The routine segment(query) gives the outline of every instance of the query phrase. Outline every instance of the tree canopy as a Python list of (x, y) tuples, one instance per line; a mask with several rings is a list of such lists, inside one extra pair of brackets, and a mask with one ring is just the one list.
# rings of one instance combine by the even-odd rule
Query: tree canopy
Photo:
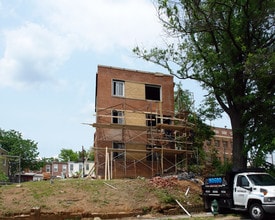
[(69, 162), (67, 161), (78, 162), (83, 162), (85, 160), (94, 160), (93, 152), (87, 151), (82, 147), (82, 151), (73, 151), (72, 149), (68, 149), (62, 148), (59, 155), (58, 156), (59, 160), (63, 162)]
[(194, 163), (192, 164), (201, 165), (205, 162), (204, 161), (206, 155), (203, 150), (203, 147), (204, 141), (209, 140), (213, 137), (215, 133), (214, 132), (211, 128), (211, 127), (205, 124), (201, 118), (201, 116), (199, 112), (197, 112), (194, 106), (194, 101), (192, 93), (188, 90), (183, 90), (182, 87), (181, 83), (177, 84), (176, 85), (176, 89), (174, 94), (175, 106), (175, 112), (176, 114), (184, 112), (188, 112), (188, 122), (195, 124), (193, 132), (194, 135), (192, 139), (193, 143), (192, 147), (197, 150), (196, 155), (196, 161), (192, 162)]
[(204, 89), (208, 91), (207, 100), (214, 100), (219, 105), (213, 105), (212, 110), (225, 112), (229, 116), (233, 133), (233, 168), (245, 168), (247, 164), (247, 152), (253, 148), (259, 154), (263, 152), (270, 152), (274, 150), (275, 125), (275, 109), (274, 105), (275, 83), (274, 69), (275, 65), (274, 45), (275, 33), (274, 16), (275, 2), (271, 0), (234, 0), (230, 1), (224, 0), (157, 0), (156, 5), (159, 18), (169, 39), (164, 48), (153, 48), (148, 50), (138, 47), (134, 48), (134, 52), (144, 59), (157, 64), (167, 69), (169, 73), (181, 79), (192, 79), (198, 81)]
[(76, 152), (75, 152), (71, 149), (66, 149), (62, 148), (59, 155), (58, 156), (59, 159), (63, 162), (71, 161), (74, 162), (78, 162), (79, 158), (79, 154)]
[(37, 143), (32, 140), (28, 139), (24, 139), (21, 133), (17, 131), (13, 130), (5, 131), (1, 129), (0, 130), (0, 146), (7, 151), (8, 151), (8, 155), (12, 157), (9, 158), (11, 170), (12, 175), (13, 173), (18, 172), (18, 168), (19, 158), (20, 157), (21, 166), (21, 170), (28, 169), (33, 170), (37, 170), (39, 169), (41, 165), (37, 160), (37, 158), (39, 154), (37, 146)]

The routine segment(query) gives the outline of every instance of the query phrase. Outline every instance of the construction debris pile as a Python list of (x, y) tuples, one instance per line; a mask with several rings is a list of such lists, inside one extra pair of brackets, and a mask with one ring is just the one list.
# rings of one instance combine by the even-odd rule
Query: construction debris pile
[(157, 176), (150, 179), (150, 183), (155, 187), (159, 188), (163, 188), (172, 187), (178, 184), (178, 181), (185, 180), (193, 182), (199, 184), (203, 184), (202, 180), (199, 178), (197, 178), (195, 174), (191, 172), (183, 172), (177, 175), (163, 176)]
[(153, 178), (149, 181), (154, 187), (159, 188), (167, 188), (172, 187), (176, 185), (177, 185), (177, 181), (178, 181), (177, 177), (171, 176), (173, 177), (167, 177), (165, 178), (158, 176)]
[[(185, 185), (185, 184), (189, 185), (190, 183), (191, 182), (195, 183), (195, 185), (199, 186), (203, 183), (201, 179), (200, 178), (196, 178), (195, 174), (191, 172), (190, 173), (184, 172), (177, 175), (165, 176), (163, 177), (159, 176), (155, 177), (149, 180), (149, 181), (151, 185), (157, 188), (171, 188), (177, 185)], [(191, 185), (193, 185), (192, 183)], [(189, 181), (189, 184), (188, 183)]]

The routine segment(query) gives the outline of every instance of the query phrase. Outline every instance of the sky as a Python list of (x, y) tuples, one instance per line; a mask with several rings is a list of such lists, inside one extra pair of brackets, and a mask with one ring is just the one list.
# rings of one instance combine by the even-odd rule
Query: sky
[[(39, 155), (41, 157), (55, 157), (59, 154), (61, 149), (71, 149), (75, 151), (81, 151), (82, 147), (87, 150), (93, 146), (93, 140), (94, 128), (86, 124), (95, 122), (94, 108), (95, 104), (95, 78), (98, 65), (102, 65), (143, 71), (167, 73), (165, 69), (137, 57), (131, 50), (137, 45), (148, 49), (153, 47), (162, 45), (165, 37), (160, 23), (157, 17), (155, 8), (151, 0), (103, 0), (99, 1), (83, 0), (49, 0), (45, 1), (29, 0), (0, 0), (0, 105), (1, 109), (0, 122), (0, 128), (6, 131), (11, 130), (19, 131), (25, 139), (30, 139), (37, 143)], [(195, 105), (199, 105), (205, 93), (196, 82), (181, 81), (183, 89), (187, 89), (194, 93)], [(230, 127), (228, 116), (210, 123), (214, 126), (223, 127)]]

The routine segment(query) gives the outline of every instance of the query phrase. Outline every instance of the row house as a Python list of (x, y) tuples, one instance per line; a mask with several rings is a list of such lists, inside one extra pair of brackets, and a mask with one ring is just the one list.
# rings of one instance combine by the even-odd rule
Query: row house
[(55, 162), (47, 163), (42, 169), (42, 173), (45, 175), (52, 177), (60, 177), (64, 178), (71, 177), (83, 177), (88, 175), (93, 176), (94, 166), (94, 162), (88, 161), (83, 162)]
[(227, 128), (213, 127), (212, 128), (215, 134), (214, 135), (212, 139), (204, 142), (204, 151), (208, 153), (207, 158), (207, 163), (211, 163), (213, 155), (219, 159), (222, 163), (230, 162), (232, 158), (233, 138), (232, 134), (232, 130)]

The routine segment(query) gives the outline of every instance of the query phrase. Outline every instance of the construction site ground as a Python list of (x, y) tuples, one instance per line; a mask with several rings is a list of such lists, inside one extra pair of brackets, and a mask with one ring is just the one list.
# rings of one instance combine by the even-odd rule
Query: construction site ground
[(50, 181), (27, 182), (19, 184), (3, 185), (0, 188), (0, 216), (5, 217), (9, 217), (27, 215), (38, 213), (44, 216), (49, 215), (53, 216), (62, 215), (72, 216), (91, 217), (97, 216), (109, 218), (118, 215), (124, 216), (161, 215), (186, 214), (177, 203), (176, 200), (191, 213), (197, 212), (202, 209), (202, 200), (200, 196), (201, 190), (201, 181), (198, 179), (180, 180), (176, 177), (157, 177), (150, 179), (139, 178), (133, 179), (100, 180), (86, 179), (57, 179)]
[(215, 219), (240, 219), (239, 217), (217, 216), (213, 217), (211, 213), (205, 213), (203, 209), (203, 204), (200, 196), (202, 183), (200, 179), (180, 179), (174, 176), (170, 177), (157, 177), (150, 179), (139, 178), (133, 179), (100, 180), (86, 179), (56, 179), (52, 181), (27, 182), (19, 184), (4, 185), (0, 186), (0, 219), (27, 219), (25, 220), (34, 219), (47, 220), (80, 219), (87, 220), (99, 218), (100, 219), (156, 219), (181, 219), (192, 216), (193, 219), (204, 219), (208, 220)]

